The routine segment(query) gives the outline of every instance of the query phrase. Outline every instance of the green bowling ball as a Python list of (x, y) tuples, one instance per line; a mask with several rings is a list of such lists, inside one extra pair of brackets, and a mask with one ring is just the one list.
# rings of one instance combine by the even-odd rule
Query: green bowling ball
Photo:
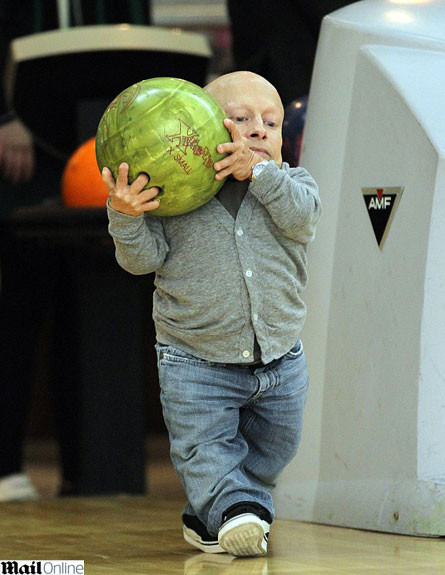
[(230, 135), (223, 124), (225, 114), (214, 98), (197, 85), (181, 79), (165, 77), (144, 80), (131, 86), (122, 92), (109, 104), (99, 123), (96, 138), (96, 157), (100, 170), (107, 165), (116, 180), (121, 162), (128, 162), (130, 183), (143, 171), (151, 178), (146, 188), (158, 186), (161, 190), (157, 197), (160, 201), (159, 208), (146, 213), (155, 216), (173, 216), (187, 213), (200, 207), (216, 194), (225, 181), (215, 181), (214, 163), (223, 158), (215, 149), (218, 144), (231, 141)]

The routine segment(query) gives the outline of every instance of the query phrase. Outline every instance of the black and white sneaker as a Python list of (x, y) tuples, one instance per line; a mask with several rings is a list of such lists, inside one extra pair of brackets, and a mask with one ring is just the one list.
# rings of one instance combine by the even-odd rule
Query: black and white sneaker
[(206, 553), (225, 553), (225, 550), (219, 545), (218, 538), (209, 534), (205, 525), (195, 516), (184, 514), (182, 515), (183, 529), (183, 535), (186, 542)]
[(269, 512), (262, 505), (252, 502), (243, 502), (234, 505), (227, 509), (223, 516), (223, 522), (218, 534), (218, 539), (220, 547), (232, 555), (240, 557), (266, 555), (269, 532), (272, 518)]

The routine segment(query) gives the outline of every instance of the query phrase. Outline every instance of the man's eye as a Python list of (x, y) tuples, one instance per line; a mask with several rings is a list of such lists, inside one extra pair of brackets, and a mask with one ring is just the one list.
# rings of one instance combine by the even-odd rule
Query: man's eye
[(243, 122), (247, 120), (247, 118), (243, 116), (238, 116), (234, 119), (238, 122)]
[(272, 121), (267, 121), (265, 122), (267, 126), (272, 127), (272, 128), (276, 126), (276, 123)]

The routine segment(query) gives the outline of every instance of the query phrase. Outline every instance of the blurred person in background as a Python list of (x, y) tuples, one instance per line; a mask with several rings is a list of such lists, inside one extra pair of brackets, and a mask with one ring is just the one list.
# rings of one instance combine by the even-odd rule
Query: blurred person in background
[(352, 2), (345, 0), (279, 0), (272, 2), (265, 0), (227, 0), (227, 4), (232, 33), (232, 47), (235, 70), (248, 70), (262, 75), (276, 87), (285, 106), (295, 99), (308, 94), (322, 17)]
[[(23, 448), (27, 425), (27, 418), (36, 351), (42, 327), (50, 316), (61, 287), (63, 264), (57, 250), (17, 241), (8, 228), (8, 222), (17, 208), (54, 200), (60, 195), (60, 179), (67, 160), (78, 144), (72, 131), (60, 126), (61, 139), (56, 149), (46, 145), (34, 136), (6, 101), (4, 76), (10, 43), (15, 38), (61, 27), (117, 23), (150, 24), (150, 8), (148, 0), (71, 0), (19, 0), (0, 0), (0, 72), (2, 76), (0, 87), (0, 259), (2, 270), (2, 286), (0, 294), (0, 502), (36, 498), (38, 494), (29, 478), (23, 471)], [(78, 450), (75, 434), (75, 405), (70, 413), (56, 408), (56, 421), (61, 449), (62, 479), (61, 494), (75, 494)], [(53, 385), (58, 394), (73, 393), (71, 388), (76, 382), (69, 379), (71, 373), (75, 373), (71, 365), (66, 365)], [(57, 309), (57, 323), (63, 326), (66, 321), (64, 309)], [(57, 359), (60, 368), (64, 358), (49, 355), (51, 359)], [(68, 22), (63, 21), (64, 13), (68, 14)]]

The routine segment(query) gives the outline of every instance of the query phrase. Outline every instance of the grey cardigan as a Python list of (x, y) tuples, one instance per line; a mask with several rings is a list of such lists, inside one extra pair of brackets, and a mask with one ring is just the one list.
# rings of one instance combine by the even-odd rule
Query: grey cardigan
[(317, 184), (304, 168), (291, 168), (284, 162), (281, 169), (271, 161), (255, 181), (250, 184), (235, 220), (216, 198), (191, 213), (175, 217), (127, 216), (108, 207), (109, 231), (114, 240), (117, 260), (121, 267), (133, 274), (155, 273), (155, 291), (153, 301), (153, 314), (158, 342), (174, 346), (205, 360), (226, 363), (252, 363), (255, 334), (259, 345), (263, 364), (279, 358), (290, 350), (298, 338), (306, 316), (306, 308), (300, 296), (307, 283), (307, 267), (306, 246), (313, 238), (321, 209)]

